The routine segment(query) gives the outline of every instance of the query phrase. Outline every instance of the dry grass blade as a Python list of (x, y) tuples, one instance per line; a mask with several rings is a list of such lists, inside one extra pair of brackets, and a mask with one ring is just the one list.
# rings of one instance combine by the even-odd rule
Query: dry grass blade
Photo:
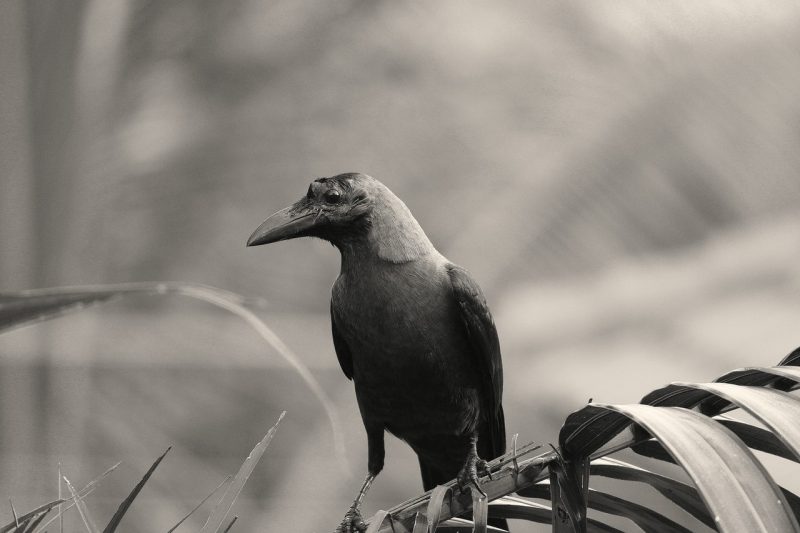
[(374, 516), (374, 517), (366, 531), (366, 533), (377, 533), (381, 527), (388, 519), (391, 523), (391, 516), (387, 511), (383, 510), (379, 510)]
[(46, 288), (9, 293), (0, 293), (0, 332), (42, 321), (131, 294), (159, 295), (176, 294), (204, 301), (233, 313), (250, 325), (299, 375), (321, 404), (330, 423), (337, 458), (343, 469), (347, 470), (347, 463), (340, 423), (332, 401), (308, 368), (267, 324), (245, 305), (257, 300), (247, 298), (232, 292), (204, 285), (178, 282), (142, 282), (117, 284)]
[[(584, 499), (580, 488), (569, 475), (568, 466), (566, 462), (557, 450), (553, 448), (556, 453), (556, 460), (549, 464), (551, 484), (551, 493), (552, 505), (559, 514), (563, 510), (566, 514), (573, 531), (581, 531), (585, 522), (586, 510), (584, 506)], [(555, 482), (557, 491), (553, 492), (553, 485)]]
[(487, 498), (483, 497), (478, 490), (473, 488), (471, 491), (472, 495), (473, 509), (473, 522), (474, 524), (473, 533), (487, 533), (488, 505)]
[[(54, 517), (51, 518), (35, 531), (41, 533), (49, 525), (54, 521), (59, 518), (63, 524), (63, 513), (76, 505), (76, 501), (81, 500), (85, 498), (94, 491), (98, 483), (116, 469), (122, 462), (118, 462), (91, 481), (78, 491), (78, 499), (69, 498), (73, 502), (63, 508), (59, 503), (58, 514)], [(60, 500), (63, 503), (70, 500)]]
[(103, 531), (103, 533), (113, 533), (116, 529), (127, 511), (134, 500), (138, 495), (154, 471), (170, 450), (172, 446), (169, 446), (162, 455), (158, 457), (148, 470), (143, 477), (126, 498), (121, 503), (112, 518)]
[(27, 527), (21, 533), (32, 533), (41, 523), (49, 514), (50, 510), (44, 512), (39, 514), (36, 518), (29, 521)]
[(217, 531), (221, 527), (234, 503), (257, 464), (263, 455), (274, 435), (278, 426), (285, 415), (285, 411), (282, 412), (274, 426), (270, 429), (263, 439), (257, 444), (245, 460), (236, 475), (228, 486), (220, 501), (214, 508), (205, 524), (201, 530), (201, 533), (212, 533)]
[(97, 529), (90, 517), (90, 516), (83, 500), (79, 498), (77, 493), (68, 479), (64, 475), (63, 479), (71, 495), (77, 506), (79, 513), (88, 533), (98, 533)]
[(121, 461), (116, 463), (105, 471), (89, 482), (82, 488), (78, 491), (78, 495), (83, 499), (89, 492), (93, 491), (96, 486), (101, 481), (121, 465)]
[(42, 291), (33, 290), (16, 293), (0, 293), (0, 332), (32, 324), (62, 315), (69, 312), (83, 309), (115, 298), (114, 293), (105, 293), (76, 291), (69, 293), (62, 293), (55, 289), (46, 289)]
[(18, 529), (20, 525), (18, 517), (11, 498), (9, 498), (9, 502), (12, 514), (13, 520)]
[(40, 524), (49, 513), (51, 509), (49, 509), (37, 515), (33, 515), (28, 518), (23, 517), (21, 518), (15, 518), (18, 525), (13, 531), (13, 533), (30, 533)]
[(442, 508), (445, 497), (446, 497), (452, 494), (452, 489), (446, 486), (438, 485), (432, 490), (426, 513), (428, 520), (428, 533), (436, 533), (442, 514)]
[[(63, 518), (63, 513), (67, 511), (76, 505), (76, 499), (71, 498), (62, 501), (64, 503), (72, 501), (60, 511), (62, 515), (57, 515), (52, 517), (43, 524), (37, 527), (34, 531), (34, 533), (46, 533), (46, 528), (53, 522), (57, 519)], [(90, 489), (87, 493), (83, 494), (79, 491), (78, 495), (78, 499), (82, 500), (92, 493), (93, 493), (94, 489)]]
[[(58, 473), (57, 481), (58, 485), (58, 498), (61, 499), (62, 497), (62, 483), (61, 479), (62, 475), (62, 470), (61, 463), (59, 460), (57, 469)], [(64, 529), (63, 514), (62, 506), (60, 503), (58, 506), (58, 514), (57, 514), (59, 521), (59, 532), (63, 533)]]
[(200, 502), (186, 515), (176, 524), (170, 529), (169, 529), (167, 533), (172, 533), (203, 505), (224, 485), (233, 477), (228, 475)]
[(426, 517), (424, 513), (418, 512), (415, 516), (412, 533), (428, 533), (428, 522)]
[(234, 524), (238, 519), (238, 516), (234, 516), (228, 525), (224, 530), (223, 533), (228, 533), (232, 528)]
[[(456, 518), (451, 518), (439, 524), (439, 532), (468, 533), (472, 533), (474, 526), (474, 522), (466, 519)], [(508, 533), (503, 529), (492, 526), (487, 526), (485, 530), (488, 533)]]

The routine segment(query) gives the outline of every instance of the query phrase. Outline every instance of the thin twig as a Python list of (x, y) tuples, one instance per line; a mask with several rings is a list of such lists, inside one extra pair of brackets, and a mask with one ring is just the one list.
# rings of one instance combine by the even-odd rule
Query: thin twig
[(9, 503), (11, 508), (13, 519), (17, 528), (19, 528), (19, 523), (18, 516), (15, 510), (12, 499), (9, 496)]
[[(62, 473), (62, 468), (60, 460), (58, 463), (58, 499), (62, 499), (62, 483), (61, 479)], [(63, 527), (64, 525), (62, 510), (62, 504), (59, 504), (58, 506), (59, 530), (60, 533), (64, 533)]]
[(76, 503), (80, 515), (84, 523), (86, 528), (89, 533), (97, 533), (97, 529), (93, 522), (88, 514), (88, 509), (86, 509), (81, 499), (79, 499), (77, 493), (69, 480), (64, 475), (63, 479), (67, 487)]

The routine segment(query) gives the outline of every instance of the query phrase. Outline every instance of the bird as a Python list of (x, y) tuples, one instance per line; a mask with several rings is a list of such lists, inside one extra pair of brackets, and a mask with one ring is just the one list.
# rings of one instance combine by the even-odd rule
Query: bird
[[(483, 495), (478, 475), (491, 475), (486, 462), (506, 453), (505, 416), (502, 408), (503, 372), (498, 334), (483, 292), (468, 272), (439, 253), (403, 201), (377, 179), (366, 174), (351, 172), (312, 180), (304, 197), (267, 218), (248, 238), (247, 247), (304, 237), (315, 237), (329, 242), (341, 252), (341, 270), (331, 289), (330, 317), (334, 349), (343, 373), (352, 383), (368, 441), (367, 476), (336, 532), (349, 533), (367, 530), (360, 508), (370, 486), (385, 464), (384, 438), (386, 430), (407, 443), (417, 455), (425, 491), (456, 478), (461, 489), (471, 485)], [(503, 520), (489, 523), (507, 529)]]

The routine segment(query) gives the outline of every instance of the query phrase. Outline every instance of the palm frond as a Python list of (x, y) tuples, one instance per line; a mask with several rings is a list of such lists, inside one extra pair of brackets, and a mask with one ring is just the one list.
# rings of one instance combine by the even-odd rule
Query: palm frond
[[(797, 388), (800, 381), (800, 348), (773, 367), (750, 367), (731, 371), (711, 383), (676, 382), (647, 394), (640, 403), (623, 405), (591, 403), (568, 416), (559, 435), (559, 448), (536, 455), (530, 448), (507, 454), (489, 464), (494, 478), (481, 481), (490, 502), (488, 516), (553, 524), (554, 532), (619, 531), (599, 517), (588, 514), (595, 511), (627, 518), (644, 531), (694, 531), (705, 526), (723, 532), (799, 532), (800, 497), (777, 483), (753, 450), (800, 462), (800, 398), (788, 392)], [(389, 533), (395, 523), (395, 530), (430, 531), (451, 518), (471, 516), (475, 513), (472, 498), (451, 482), (382, 513), (376, 532)], [(651, 486), (664, 497), (665, 513), (670, 504), (685, 512), (687, 523), (681, 523), (654, 508), (589, 486), (593, 476)], [(627, 448), (640, 455), (671, 462), (682, 467), (691, 485), (662, 472), (606, 457)], [(725, 414), (740, 409), (765, 426), (766, 430), (731, 418)], [(482, 512), (478, 512), (472, 531), (481, 531)], [(550, 506), (529, 499), (552, 501)]]

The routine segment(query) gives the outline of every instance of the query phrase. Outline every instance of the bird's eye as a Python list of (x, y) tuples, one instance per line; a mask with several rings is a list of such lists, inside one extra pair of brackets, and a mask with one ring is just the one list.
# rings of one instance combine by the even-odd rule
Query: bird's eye
[(342, 197), (341, 192), (334, 190), (330, 190), (325, 193), (323, 197), (326, 203), (331, 204), (337, 204), (341, 201)]

